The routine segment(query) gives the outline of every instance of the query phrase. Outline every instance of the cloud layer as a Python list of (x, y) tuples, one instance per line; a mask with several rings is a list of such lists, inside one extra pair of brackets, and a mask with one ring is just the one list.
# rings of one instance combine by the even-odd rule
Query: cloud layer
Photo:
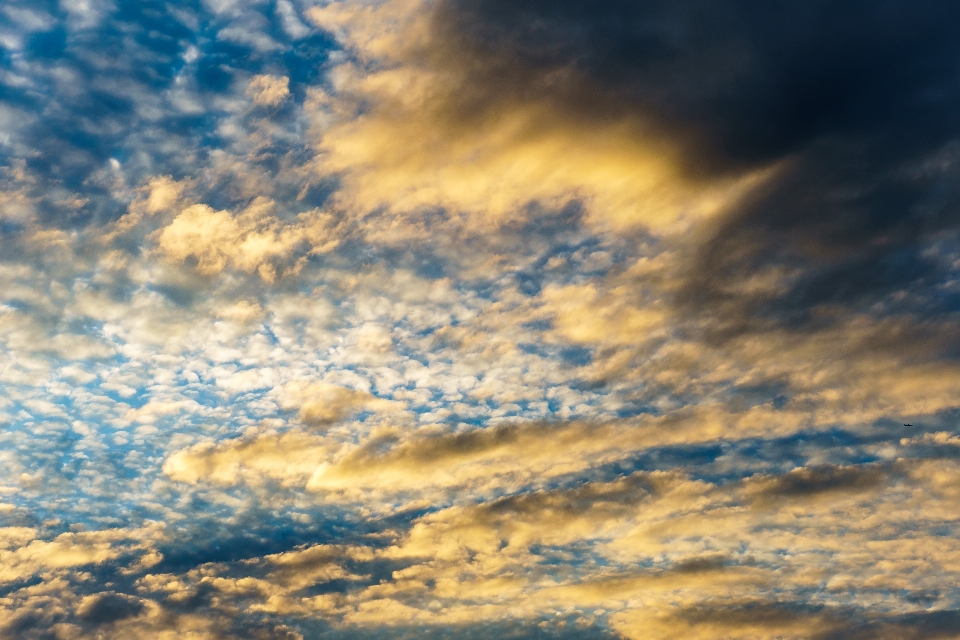
[(958, 359), (960, 46), (953, 33), (959, 10), (949, 3), (623, 2), (423, 0), (134, 3), (48, 1), (0, 7), (0, 638), (455, 638), (959, 639), (960, 363)]

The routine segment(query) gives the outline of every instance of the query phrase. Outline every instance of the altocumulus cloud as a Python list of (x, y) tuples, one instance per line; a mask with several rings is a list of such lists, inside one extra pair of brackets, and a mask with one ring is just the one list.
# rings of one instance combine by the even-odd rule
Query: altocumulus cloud
[(960, 317), (960, 168), (960, 9), (947, 2), (702, 1), (296, 0), (114, 3), (7, 1), (0, 14), (0, 638), (488, 638), (960, 638), (960, 445)]

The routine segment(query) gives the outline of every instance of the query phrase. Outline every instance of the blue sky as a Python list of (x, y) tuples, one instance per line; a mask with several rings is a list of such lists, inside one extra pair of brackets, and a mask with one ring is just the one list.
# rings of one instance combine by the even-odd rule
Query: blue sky
[(0, 638), (704, 638), (955, 638), (960, 624), (958, 544), (960, 365), (958, 361), (960, 47), (952, 31), (959, 12), (950, 3), (620, 2), (607, 3), (471, 0), (113, 2), (65, 1), (0, 5)]

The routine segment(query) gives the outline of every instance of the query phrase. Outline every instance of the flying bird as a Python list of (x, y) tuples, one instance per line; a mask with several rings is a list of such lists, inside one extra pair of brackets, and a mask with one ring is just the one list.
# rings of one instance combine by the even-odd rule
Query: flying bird
[(904, 424), (905, 428), (906, 427), (914, 426), (912, 424)]

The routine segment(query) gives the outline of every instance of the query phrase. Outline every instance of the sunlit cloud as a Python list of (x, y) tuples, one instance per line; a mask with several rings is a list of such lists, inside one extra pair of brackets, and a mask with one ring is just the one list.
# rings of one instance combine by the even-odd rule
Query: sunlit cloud
[(957, 545), (960, 478), (958, 319), (960, 208), (956, 75), (958, 9), (944, 2), (838, 6), (834, 3), (568, 2), (433, 0), (123, 3), (7, 3), (0, 16), (0, 638), (489, 638), (908, 638), (954, 638), (960, 625)]

